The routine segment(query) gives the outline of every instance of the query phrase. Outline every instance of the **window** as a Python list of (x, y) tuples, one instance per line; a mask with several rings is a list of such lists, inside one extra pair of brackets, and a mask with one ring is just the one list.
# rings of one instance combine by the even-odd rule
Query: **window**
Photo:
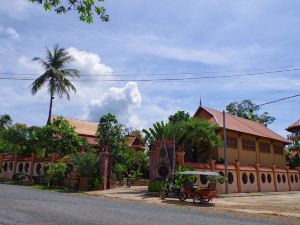
[(260, 152), (266, 153), (270, 153), (270, 144), (268, 143), (260, 142), (259, 145)]
[(40, 163), (38, 163), (36, 167), (36, 173), (39, 175), (41, 175), (41, 171), (42, 167)]
[(295, 182), (298, 183), (298, 177), (299, 176), (295, 175)]
[(264, 173), (261, 175), (261, 177), (262, 183), (266, 183), (266, 177)]
[(250, 182), (252, 185), (255, 181), (255, 177), (253, 173), (251, 173), (249, 177)]
[(255, 151), (256, 149), (255, 142), (254, 140), (246, 139), (242, 139), (242, 147), (244, 150)]
[(286, 177), (283, 173), (282, 175), (282, 179), (283, 183), (286, 183)]
[(25, 166), (25, 172), (28, 173), (29, 169), (29, 163), (26, 163)]
[(281, 183), (281, 178), (280, 174), (277, 174), (277, 182), (280, 183)]
[(230, 173), (229, 171), (228, 176), (228, 183), (231, 184), (234, 182), (234, 177), (231, 171)]
[(238, 138), (234, 137), (227, 136), (226, 139), (228, 149), (229, 148), (237, 149), (238, 147)]
[(274, 154), (283, 155), (283, 146), (279, 145), (274, 145), (273, 144)]
[(10, 162), (8, 168), (9, 166), (9, 171), (12, 171), (13, 169), (13, 164), (14, 163)]
[(7, 171), (8, 167), (7, 161), (6, 163), (5, 161), (3, 168), (5, 172)]
[(20, 163), (18, 166), (18, 171), (20, 174), (23, 170), (23, 163)]
[(267, 177), (268, 183), (271, 183), (272, 182), (272, 178), (270, 174), (268, 174)]
[(248, 180), (248, 177), (246, 173), (243, 173), (242, 178), (243, 183), (246, 184), (247, 184)]
[(294, 183), (294, 177), (291, 173), (290, 178), (292, 183)]

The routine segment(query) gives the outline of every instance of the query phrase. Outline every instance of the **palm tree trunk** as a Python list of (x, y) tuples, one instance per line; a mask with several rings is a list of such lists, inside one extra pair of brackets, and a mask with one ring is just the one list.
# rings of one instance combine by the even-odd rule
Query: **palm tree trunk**
[(50, 125), (51, 123), (52, 108), (52, 105), (54, 97), (52, 92), (51, 91), (50, 97), (50, 101), (49, 112), (48, 116), (47, 125)]

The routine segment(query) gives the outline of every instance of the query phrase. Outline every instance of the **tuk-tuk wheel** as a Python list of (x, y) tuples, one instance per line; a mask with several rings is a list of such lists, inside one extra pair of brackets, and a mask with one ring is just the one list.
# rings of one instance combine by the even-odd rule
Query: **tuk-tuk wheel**
[(195, 194), (193, 197), (193, 202), (197, 204), (199, 204), (203, 202), (204, 202), (204, 200), (202, 196), (198, 194)]
[(180, 192), (179, 197), (180, 202), (181, 201), (185, 201), (187, 199), (187, 195), (183, 192)]

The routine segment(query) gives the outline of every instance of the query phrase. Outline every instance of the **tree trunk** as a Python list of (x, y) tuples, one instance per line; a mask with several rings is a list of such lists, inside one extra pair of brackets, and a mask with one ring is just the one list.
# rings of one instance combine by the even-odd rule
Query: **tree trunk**
[(52, 109), (52, 104), (54, 97), (52, 92), (51, 91), (50, 97), (50, 101), (49, 112), (48, 116), (47, 125), (50, 125), (51, 121)]

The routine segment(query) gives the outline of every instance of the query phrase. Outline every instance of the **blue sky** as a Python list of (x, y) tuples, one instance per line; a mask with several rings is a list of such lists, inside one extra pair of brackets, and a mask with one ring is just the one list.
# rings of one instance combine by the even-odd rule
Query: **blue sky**
[[(186, 1), (172, 0), (154, 1), (138, 0), (106, 1), (105, 5), (111, 18), (109, 23), (103, 23), (97, 20), (92, 24), (81, 23), (75, 13), (62, 16), (45, 12), (42, 8), (30, 3), (26, 0), (2, 0), (0, 7), (0, 72), (41, 74), (42, 69), (30, 60), (35, 56), (44, 56), (44, 49), (58, 43), (69, 51), (76, 60), (69, 66), (79, 69), (82, 74), (94, 75), (80, 79), (94, 82), (76, 82), (77, 94), (72, 94), (70, 101), (63, 99), (55, 99), (53, 114), (97, 121), (102, 114), (109, 112), (117, 114), (121, 121), (129, 126), (139, 128), (151, 126), (153, 122), (163, 120), (178, 110), (184, 110), (193, 114), (197, 108), (201, 96), (203, 105), (221, 110), (230, 102), (250, 99), (259, 104), (279, 98), (300, 93), (300, 79), (297, 71), (256, 76), (212, 79), (203, 79), (195, 81), (167, 82), (136, 82), (135, 79), (179, 78), (186, 77), (240, 74), (300, 67), (300, 17), (299, 13), (300, 3), (275, 0), (239, 1), (190, 0)], [(45, 90), (32, 97), (30, 91), (30, 81), (8, 81), (0, 80), (0, 114), (7, 113), (13, 117), (14, 121), (37, 125), (45, 124), (47, 117), (49, 97)], [(277, 119), (269, 128), (285, 136), (284, 129), (300, 117), (300, 98), (295, 98), (279, 103), (266, 106), (261, 111), (267, 111)], [(106, 82), (107, 79), (126, 79), (126, 82)], [(106, 77), (96, 76), (104, 73)], [(181, 74), (186, 72), (195, 74)]]

